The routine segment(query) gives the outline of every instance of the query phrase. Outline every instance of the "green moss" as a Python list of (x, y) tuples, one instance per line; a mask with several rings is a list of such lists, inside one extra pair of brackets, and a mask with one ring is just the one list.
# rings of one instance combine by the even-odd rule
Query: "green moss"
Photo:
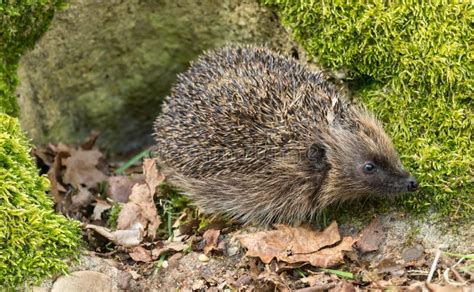
[(19, 128), (16, 118), (12, 118), (5, 114), (0, 114), (0, 254), (0, 287), (14, 287), (23, 283), (35, 282), (44, 277), (59, 272), (63, 272), (68, 268), (63, 259), (77, 256), (80, 242), (80, 235), (78, 225), (75, 221), (69, 220), (53, 211), (51, 198), (46, 193), (49, 188), (49, 182), (47, 178), (39, 175), (35, 165), (29, 155), (29, 146), (26, 138)]
[(54, 213), (51, 200), (46, 193), (49, 187), (47, 178), (40, 176), (29, 154), (27, 139), (20, 130), (16, 119), (7, 115), (18, 116), (19, 111), (14, 92), (18, 82), (16, 71), (20, 57), (26, 49), (31, 48), (35, 42), (46, 30), (56, 9), (63, 5), (64, 1), (10, 1), (0, 1), (0, 167), (0, 239), (0, 287), (14, 287), (24, 283), (35, 282), (46, 276), (65, 271), (67, 266), (62, 259), (76, 256), (80, 239), (78, 224)]
[(18, 106), (14, 95), (14, 91), (18, 82), (16, 72), (20, 57), (26, 49), (31, 48), (39, 37), (45, 32), (48, 26), (51, 21), (55, 11), (64, 5), (64, 0), (15, 1), (14, 1), (5, 0), (7, 1), (0, 1), (0, 96), (0, 112), (7, 113), (11, 115), (17, 116), (19, 112)]
[(123, 207), (123, 205), (119, 203), (114, 203), (110, 211), (108, 219), (107, 218), (107, 223), (110, 228), (114, 230), (117, 228), (117, 222), (119, 214)]
[(474, 8), (472, 1), (438, 1), (430, 2), (410, 1), (402, 3), (386, 1), (316, 1), (294, 0), (262, 0), (262, 2), (275, 8), (279, 13), (283, 23), (292, 31), (294, 37), (316, 61), (330, 68), (337, 69), (346, 68), (354, 82), (355, 93), (383, 120), (386, 129), (393, 138), (404, 163), (420, 179), (422, 190), (417, 194), (406, 198), (399, 203), (413, 210), (423, 211), (433, 207), (443, 215), (458, 218), (471, 215), (474, 208), (474, 187), (473, 183), (474, 149), (471, 142), (474, 117), (472, 109), (473, 75), (473, 56), (471, 46), (473, 42), (472, 23)]

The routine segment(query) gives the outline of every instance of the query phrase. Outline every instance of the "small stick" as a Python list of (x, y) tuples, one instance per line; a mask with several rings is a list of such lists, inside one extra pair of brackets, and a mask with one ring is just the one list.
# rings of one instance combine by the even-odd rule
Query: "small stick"
[[(463, 286), (467, 284), (467, 282), (459, 273), (456, 269), (453, 269), (462, 262), (464, 261), (464, 258), (460, 258), (451, 268), (446, 269), (443, 275), (446, 282), (451, 285), (456, 286)], [(452, 271), (457, 280), (457, 282), (455, 281), (451, 281), (449, 277), (449, 271)]]
[[(450, 268), (447, 268), (443, 274), (445, 280), (449, 285), (456, 286), (465, 286), (467, 283), (467, 281), (463, 279), (461, 275), (454, 269)], [(452, 271), (458, 281), (451, 280), (449, 277), (449, 271)]]
[(427, 283), (430, 283), (431, 281), (437, 266), (441, 252), (438, 248), (434, 260), (431, 266), (431, 268), (427, 278)]

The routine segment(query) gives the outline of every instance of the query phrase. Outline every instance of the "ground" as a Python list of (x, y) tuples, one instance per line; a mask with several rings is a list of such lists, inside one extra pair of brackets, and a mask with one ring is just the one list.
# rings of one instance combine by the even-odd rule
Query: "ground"
[[(52, 194), (58, 210), (81, 221), (85, 248), (79, 263), (70, 262), (70, 275), (47, 280), (38, 289), (60, 291), (66, 287), (71, 291), (125, 290), (129, 291), (204, 290), (277, 291), (329, 289), (333, 291), (361, 289), (402, 289), (440, 291), (447, 289), (466, 291), (473, 287), (473, 228), (467, 224), (459, 224), (459, 228), (450, 228), (449, 224), (440, 224), (436, 214), (426, 214), (422, 217), (410, 215), (402, 210), (380, 213), (374, 212), (360, 220), (348, 220), (341, 217), (302, 227), (277, 226), (267, 229), (254, 226), (243, 226), (217, 218), (202, 215), (172, 187), (168, 185), (156, 168), (154, 159), (145, 158), (147, 150), (123, 163), (108, 163), (100, 151), (93, 148), (94, 135), (79, 148), (59, 144), (36, 148), (34, 153), (40, 166), (52, 180)], [(61, 159), (61, 164), (54, 163)]]
[[(466, 287), (472, 284), (472, 225), (473, 188), (472, 105), (472, 56), (470, 52), (473, 5), (468, 1), (394, 5), (381, 1), (370, 4), (341, 2), (322, 5), (318, 2), (266, 0), (261, 2), (271, 6), (308, 55), (351, 84), (350, 89), (380, 116), (400, 151), (405, 164), (423, 181), (423, 193), (402, 202), (407, 207), (425, 212), (418, 216), (408, 215), (403, 209), (392, 212), (364, 205), (341, 217), (332, 215), (307, 231), (310, 235), (327, 226), (335, 219), (340, 225), (340, 234), (356, 241), (353, 249), (344, 251), (344, 257), (330, 270), (322, 270), (315, 261), (310, 264), (303, 258), (297, 268), (284, 261), (293, 259), (289, 256), (246, 254), (252, 247), (266, 245), (263, 239), (245, 247), (234, 240), (235, 233), (256, 232), (236, 225), (211, 229), (209, 218), (202, 216), (181, 196), (164, 183), (158, 175), (147, 178), (140, 174), (141, 165), (130, 163), (125, 176), (117, 164), (105, 162), (102, 154), (86, 143), (79, 149), (59, 144), (35, 151), (39, 165), (52, 182), (51, 192), (57, 211), (83, 222), (82, 234), (86, 243), (82, 264), (69, 263), (74, 277), (61, 277), (54, 282), (58, 291), (74, 278), (78, 287), (93, 278), (104, 283), (93, 288), (160, 289), (174, 287), (254, 289), (340, 288), (409, 287), (422, 286), (433, 290), (436, 283), (448, 287)], [(0, 11), (6, 24), (0, 30), (0, 96), (0, 111), (15, 116), (20, 115), (15, 92), (17, 82), (16, 71), (20, 57), (46, 31), (56, 9), (63, 6), (63, 1), (52, 0), (0, 6)], [(66, 90), (56, 96), (63, 98), (95, 84), (105, 99), (92, 98), (97, 94), (83, 94), (84, 116), (97, 118), (97, 124), (102, 126), (104, 116), (120, 117), (119, 122), (129, 127), (131, 121), (111, 109), (98, 114), (89, 101), (117, 102), (107, 97), (115, 90), (101, 90), (116, 78), (89, 70), (91, 57), (82, 68), (76, 71), (77, 58), (70, 62), (73, 74), (60, 74), (55, 90), (68, 87), (61, 77), (72, 76), (72, 84), (84, 79), (84, 70), (92, 74), (78, 90)], [(137, 36), (132, 30), (112, 25), (119, 38), (110, 38), (110, 31), (101, 26), (91, 26), (100, 33), (98, 39), (111, 43), (102, 49), (108, 53), (129, 34)], [(155, 84), (157, 77), (149, 73), (157, 70), (138, 70), (149, 82), (130, 78), (143, 89), (137, 90), (127, 82), (117, 82), (127, 92), (138, 93), (157, 102), (149, 93), (149, 83)], [(140, 120), (134, 120), (137, 127), (126, 133), (122, 127), (104, 127), (118, 130), (103, 141), (126, 141), (132, 144), (138, 140), (130, 137), (146, 128)], [(157, 28), (170, 27), (173, 33), (197, 26), (187, 24), (175, 26), (176, 16), (164, 18), (150, 18)], [(144, 55), (157, 54), (153, 60), (163, 57), (162, 50), (156, 50), (156, 34), (144, 34), (153, 36), (153, 42), (124, 41), (125, 46), (145, 45)], [(229, 9), (240, 15), (242, 11), (265, 11), (266, 18), (255, 18), (270, 23), (277, 20), (271, 12), (251, 2), (247, 9)], [(49, 106), (34, 106), (35, 109), (50, 110), (60, 118), (52, 126), (60, 126), (64, 120), (63, 111)], [(204, 22), (221, 34), (222, 26), (212, 18), (204, 20), (197, 18), (193, 24)], [(36, 88), (50, 82), (53, 70), (46, 70)], [(206, 252), (207, 236), (215, 235), (216, 249)], [(59, 43), (77, 49), (87, 42), (65, 42), (60, 36)], [(165, 70), (170, 82), (186, 65), (181, 63), (179, 70)], [(130, 59), (124, 58), (116, 64), (130, 72)], [(139, 98), (137, 108), (151, 108), (145, 98)], [(425, 211), (433, 206), (443, 213), (445, 218)], [(32, 62), (31, 70), (19, 70), (31, 73), (45, 67)], [(89, 25), (104, 18), (91, 19), (86, 12), (84, 24)], [(247, 28), (250, 22), (239, 23), (238, 18), (233, 18), (237, 27)], [(203, 11), (192, 6), (184, 6), (185, 12)], [(64, 36), (82, 37), (68, 28)], [(321, 252), (340, 245), (342, 238), (329, 247), (322, 247)], [(158, 193), (143, 185), (160, 185)], [(192, 41), (195, 56), (206, 46), (196, 47)], [(179, 240), (171, 250), (168, 238)], [(184, 270), (191, 262), (194, 269), (192, 274)], [(183, 228), (188, 230), (184, 237), (175, 233)], [(111, 60), (98, 67), (109, 70)], [(36, 119), (41, 124), (53, 114)], [(218, 17), (226, 26), (230, 17)], [(70, 254), (68, 248), (51, 250)], [(91, 50), (78, 49), (78, 57)], [(91, 29), (85, 29), (83, 36), (90, 37)], [(125, 113), (134, 113), (126, 102)], [(75, 119), (80, 122), (91, 123), (92, 119)], [(38, 60), (44, 61), (47, 54), (39, 54)], [(139, 64), (149, 67), (150, 58)], [(32, 115), (22, 107), (23, 117)], [(187, 53), (189, 45), (178, 48)], [(76, 21), (64, 21), (68, 25), (80, 23)], [(185, 54), (186, 64), (193, 56)], [(29, 84), (23, 75), (21, 85)], [(215, 41), (210, 41), (212, 47), (221, 44)], [(176, 63), (172, 57), (171, 67), (175, 69)], [(259, 29), (261, 22), (251, 22)], [(118, 134), (123, 134), (129, 139), (120, 139)], [(232, 242), (231, 252), (225, 246)], [(24, 96), (39, 97), (28, 92)], [(102, 47), (94, 42), (93, 49)], [(27, 228), (15, 228), (29, 233)], [(116, 70), (119, 77), (124, 70)], [(373, 214), (384, 214), (374, 219)], [(53, 91), (46, 90), (46, 97)], [(36, 178), (35, 174), (24, 177)]]

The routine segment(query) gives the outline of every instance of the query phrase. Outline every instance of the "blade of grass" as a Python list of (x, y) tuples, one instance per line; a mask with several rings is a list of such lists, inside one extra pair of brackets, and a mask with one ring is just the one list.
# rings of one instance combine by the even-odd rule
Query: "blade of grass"
[(126, 162), (120, 167), (115, 170), (115, 173), (118, 174), (122, 174), (130, 167), (139, 161), (143, 158), (149, 155), (151, 151), (151, 149), (145, 149), (145, 150), (139, 153)]
[(161, 268), (166, 257), (166, 255), (164, 254), (162, 254), (159, 259), (156, 265), (156, 271), (158, 272)]
[(465, 272), (470, 271), (474, 269), (474, 265), (470, 265), (466, 267), (465, 267), (458, 269), (462, 272)]
[(171, 210), (170, 210), (167, 215), (167, 229), (170, 240), (173, 240), (174, 234), (172, 228), (172, 215)]
[(296, 267), (295, 272), (302, 278), (306, 277), (306, 275), (301, 269), (297, 268)]
[(353, 280), (355, 277), (353, 273), (337, 270), (322, 268), (320, 268), (320, 270), (329, 273), (334, 274), (340, 277)]
[(462, 258), (469, 259), (474, 259), (474, 254), (461, 254), (457, 253), (443, 252), (443, 254), (449, 256)]

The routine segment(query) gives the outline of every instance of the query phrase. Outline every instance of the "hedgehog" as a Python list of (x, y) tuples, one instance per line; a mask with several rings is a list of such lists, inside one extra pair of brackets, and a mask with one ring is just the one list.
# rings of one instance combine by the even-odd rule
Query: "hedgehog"
[(220, 215), (244, 224), (254, 223), (267, 226), (276, 223), (298, 225), (312, 221), (327, 207), (332, 204), (369, 196), (393, 197), (397, 194), (416, 191), (418, 185), (417, 180), (405, 170), (391, 141), (378, 120), (362, 105), (351, 102), (324, 72), (313, 71), (292, 58), (273, 52), (265, 47), (245, 46), (231, 46), (205, 53), (191, 65), (187, 72), (178, 75), (176, 84), (164, 103), (162, 111), (154, 123), (154, 137), (157, 143), (156, 156), (159, 166), (167, 181), (181, 189), (203, 212)]

